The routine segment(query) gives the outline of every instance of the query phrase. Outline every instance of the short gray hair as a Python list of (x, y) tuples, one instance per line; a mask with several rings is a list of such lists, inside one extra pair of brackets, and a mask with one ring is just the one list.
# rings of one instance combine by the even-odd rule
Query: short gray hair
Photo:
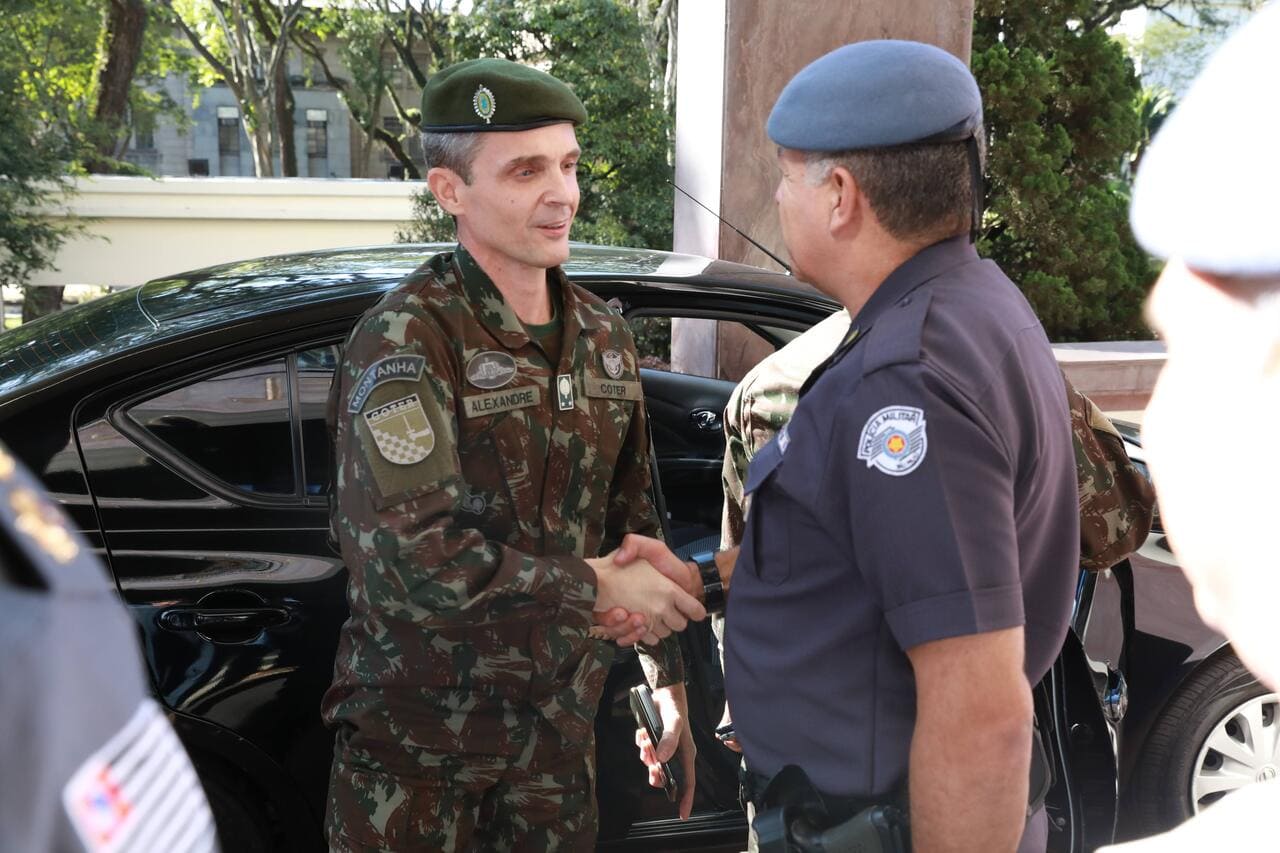
[[(843, 167), (854, 177), (880, 222), (893, 237), (904, 241), (929, 243), (968, 232), (972, 216), (974, 190), (966, 141), (909, 145), (882, 149), (864, 149), (839, 152), (806, 152), (806, 178), (813, 186), (824, 182), (834, 168)], [(980, 164), (985, 162), (985, 135), (979, 130), (976, 135)]]
[(428, 169), (439, 167), (448, 169), (459, 175), (465, 183), (469, 184), (471, 179), (471, 170), (476, 153), (482, 140), (482, 134), (474, 132), (448, 133), (421, 132), (421, 141), (425, 162)]

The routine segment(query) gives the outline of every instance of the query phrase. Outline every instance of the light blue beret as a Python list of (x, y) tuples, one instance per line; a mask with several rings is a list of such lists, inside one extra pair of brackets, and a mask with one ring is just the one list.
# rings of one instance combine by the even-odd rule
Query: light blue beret
[(1145, 249), (1161, 258), (1179, 257), (1190, 267), (1211, 273), (1235, 276), (1269, 276), (1280, 273), (1280, 5), (1273, 4), (1260, 11), (1216, 53), (1160, 130), (1140, 163), (1132, 196), (1130, 219), (1136, 238)]
[(965, 64), (939, 47), (917, 42), (894, 40), (876, 40), (850, 44), (832, 51), (803, 68), (783, 89), (767, 121), (768, 137), (782, 147), (804, 151), (836, 151), (886, 147), (923, 142), (959, 141), (970, 137), (982, 124), (982, 101), (976, 82)]

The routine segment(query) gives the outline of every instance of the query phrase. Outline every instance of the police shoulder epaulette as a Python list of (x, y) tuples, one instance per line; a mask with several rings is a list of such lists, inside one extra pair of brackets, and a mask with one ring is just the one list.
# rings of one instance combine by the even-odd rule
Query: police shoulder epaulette
[(863, 372), (867, 374), (891, 365), (916, 362), (921, 358), (923, 329), (932, 295), (927, 289), (918, 289), (899, 300), (886, 310), (875, 320), (874, 327), (867, 336)]

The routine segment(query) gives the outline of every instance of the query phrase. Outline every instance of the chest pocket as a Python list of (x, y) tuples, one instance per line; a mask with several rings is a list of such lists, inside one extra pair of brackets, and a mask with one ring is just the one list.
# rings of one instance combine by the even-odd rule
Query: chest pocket
[(536, 537), (537, 532), (523, 527), (537, 519), (545, 452), (545, 428), (538, 423), (536, 413), (546, 390), (535, 385), (519, 385), (497, 392), (463, 396), (459, 402), (459, 457), (463, 478), (458, 522), (481, 530), (487, 538), (513, 545), (519, 544), (519, 534)]
[(610, 479), (616, 467), (622, 447), (625, 442), (637, 403), (643, 399), (643, 393), (639, 381), (625, 376), (616, 380), (587, 372), (582, 380), (590, 414), (590, 430), (594, 436), (592, 443), (598, 468)]
[(747, 551), (745, 564), (753, 567), (756, 575), (766, 583), (777, 585), (787, 580), (791, 571), (791, 515), (795, 510), (795, 502), (786, 490), (776, 487), (781, 476), (789, 434), (785, 428), (759, 452), (751, 462), (744, 490), (751, 498), (748, 514), (746, 536), (742, 547)]

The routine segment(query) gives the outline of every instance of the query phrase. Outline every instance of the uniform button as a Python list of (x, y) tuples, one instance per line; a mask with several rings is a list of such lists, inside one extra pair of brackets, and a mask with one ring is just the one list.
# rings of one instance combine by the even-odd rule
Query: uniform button
[(902, 298), (899, 303), (899, 307), (905, 307), (909, 305), (912, 301), (912, 297), (908, 295)]

